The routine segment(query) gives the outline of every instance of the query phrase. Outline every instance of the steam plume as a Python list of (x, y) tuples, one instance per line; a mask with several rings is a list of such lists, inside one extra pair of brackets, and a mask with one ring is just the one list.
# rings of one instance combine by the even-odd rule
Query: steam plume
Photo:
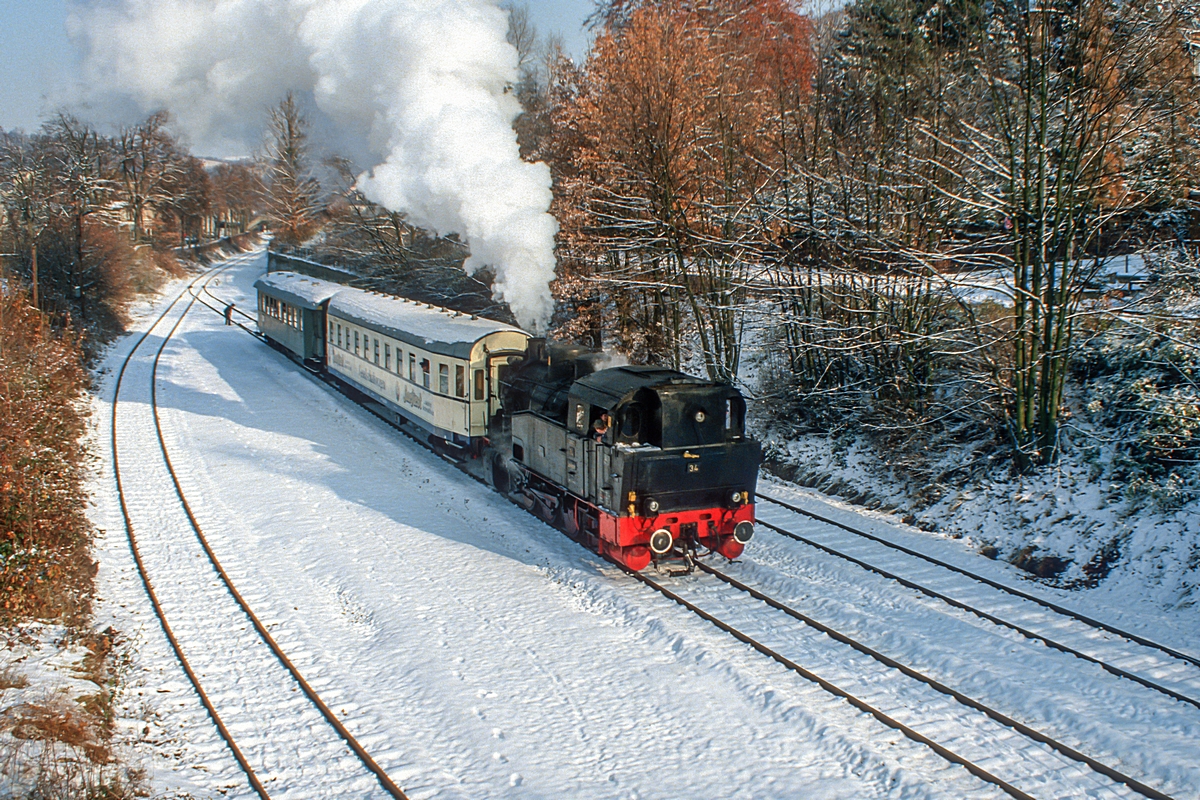
[(549, 168), (521, 161), (511, 124), (521, 109), (507, 88), (517, 81), (517, 53), (505, 40), (507, 17), (491, 0), (95, 0), (75, 6), (71, 33), (84, 52), (84, 75), (90, 103), (113, 113), (146, 113), (166, 107), (193, 143), (220, 153), (246, 152), (260, 141), (265, 111), (290, 90), (312, 101), (314, 126), (339, 152), (369, 166), (357, 183), (366, 196), (389, 209), (405, 213), (413, 223), (441, 233), (458, 232), (470, 245), (469, 271), (488, 264), (496, 270), (496, 290), (525, 327), (543, 329), (553, 308), (548, 286), (554, 275), (553, 238), (558, 226), (548, 212), (551, 197)]

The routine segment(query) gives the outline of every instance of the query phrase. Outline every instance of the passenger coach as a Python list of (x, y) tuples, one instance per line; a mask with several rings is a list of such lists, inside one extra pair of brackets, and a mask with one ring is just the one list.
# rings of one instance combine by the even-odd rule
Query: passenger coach
[(512, 364), (521, 362), (527, 349), (530, 335), (516, 327), (455, 311), (333, 283), (290, 272), (274, 272), (257, 281), (260, 332), (302, 360), (319, 362), (327, 371), (399, 416), (397, 421), (414, 423), (451, 448), (476, 452), (488, 433), (489, 420), (500, 411), (500, 386)]
[(258, 310), (257, 319), (259, 331), (270, 340), (281, 346), (310, 366), (321, 366), (325, 359), (324, 318), (326, 305), (335, 294), (346, 288), (342, 285), (290, 272), (270, 273), (256, 281), (255, 287), (258, 291)]
[(500, 386), (511, 364), (522, 361), (530, 335), (513, 326), (401, 298), (346, 288), (331, 299), (327, 313), (328, 367), (331, 372), (454, 447), (473, 448), (488, 434), (489, 419), (500, 410)]

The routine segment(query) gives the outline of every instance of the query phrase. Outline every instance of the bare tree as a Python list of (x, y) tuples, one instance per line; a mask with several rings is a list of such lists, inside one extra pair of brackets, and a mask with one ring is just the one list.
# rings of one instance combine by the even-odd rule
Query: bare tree
[(923, 132), (945, 147), (948, 157), (939, 166), (956, 180), (952, 189), (938, 187), (962, 215), (1003, 220), (988, 248), (1010, 271), (1014, 305), (1010, 338), (1012, 362), (1000, 387), (1007, 399), (1009, 430), (1020, 465), (1046, 463), (1054, 458), (1059, 445), (1059, 418), (1075, 331), (1086, 310), (1083, 303), (1104, 252), (1122, 244), (1135, 215), (1173, 202), (1179, 185), (1143, 180), (1145, 167), (1175, 145), (1159, 134), (1165, 126), (1189, 125), (1198, 108), (1194, 65), (1186, 53), (1187, 16), (1174, 4), (1119, 3), (1113, 0), (1049, 0), (1036, 7), (1021, 3), (1000, 4), (973, 63), (982, 91), (965, 119), (955, 128)]
[(126, 208), (131, 225), (133, 242), (140, 242), (145, 239), (146, 213), (164, 204), (170, 199), (169, 187), (179, 184), (179, 172), (185, 169), (185, 160), (165, 127), (169, 121), (167, 112), (158, 112), (136, 126), (123, 129), (114, 139), (115, 157), (118, 168), (117, 175), (119, 195)]
[(69, 114), (61, 113), (43, 128), (48, 153), (47, 158), (53, 177), (55, 189), (54, 202), (64, 210), (69, 223), (72, 255), (72, 267), (69, 283), (81, 316), (87, 317), (87, 295), (98, 280), (86, 261), (86, 223), (95, 217), (110, 221), (115, 215), (112, 201), (115, 185), (112, 167), (112, 147), (94, 129)]
[(40, 283), (38, 253), (38, 239), (52, 221), (51, 188), (48, 180), (46, 154), (26, 139), (5, 135), (0, 148), (0, 200), (10, 223), (24, 238), (24, 244), (30, 252), (30, 279), (32, 304), (36, 308), (40, 308)]
[(288, 244), (298, 244), (308, 238), (314, 230), (320, 210), (319, 199), (319, 184), (309, 171), (310, 146), (308, 140), (309, 123), (290, 91), (279, 105), (271, 109), (264, 166), (265, 184), (265, 201), (279, 241)]

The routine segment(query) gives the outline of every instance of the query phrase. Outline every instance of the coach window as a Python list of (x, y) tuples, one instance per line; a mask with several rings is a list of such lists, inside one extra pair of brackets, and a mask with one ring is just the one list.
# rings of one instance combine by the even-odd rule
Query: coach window
[(374, 340), (374, 363), (377, 367), (380, 362), (380, 340), (376, 337)]
[(439, 364), (439, 386), (438, 390), (440, 394), (449, 395), (450, 390), (449, 383), (449, 367), (445, 364)]
[(474, 400), (481, 401), (485, 399), (484, 395), (485, 387), (484, 372), (481, 368), (474, 371)]
[(356, 329), (354, 332), (354, 352), (357, 356), (359, 353), (359, 348), (360, 344), (359, 339), (359, 333)]
[(429, 389), (431, 384), (431, 362), (427, 359), (423, 359), (420, 363), (422, 374), (422, 380), (424, 388)]
[(390, 371), (391, 367), (391, 353), (390, 344), (386, 343), (384, 345), (384, 367), (385, 371)]
[(402, 377), (403, 369), (403, 355), (400, 347), (397, 345), (396, 352), (396, 374)]
[(337, 335), (336, 339), (337, 345), (340, 349), (342, 346), (342, 328), (340, 324), (337, 324)]
[(466, 397), (465, 367), (461, 365), (456, 365), (455, 370), (455, 395), (458, 397)]

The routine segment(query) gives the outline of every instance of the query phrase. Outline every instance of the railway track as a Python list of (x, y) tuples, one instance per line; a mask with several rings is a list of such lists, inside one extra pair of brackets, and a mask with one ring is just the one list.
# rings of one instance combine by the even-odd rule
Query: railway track
[(1114, 782), (1126, 786), (1144, 797), (1160, 800), (1169, 800), (1169, 796), (1013, 718), (897, 660), (886, 655), (835, 629), (814, 619), (791, 606), (717, 569), (701, 563), (699, 569), (738, 591), (783, 614), (807, 627), (863, 654), (887, 668), (898, 671), (907, 677), (960, 704), (984, 715), (994, 722), (1044, 746), (1070, 760), (1083, 765)]
[[(1188, 705), (1200, 708), (1200, 700), (1130, 670), (1125, 669), (1021, 624), (1016, 623), (906, 577), (898, 573), (849, 554), (830, 545), (759, 518), (758, 524), (788, 538), (852, 564), (958, 609), (972, 614), (993, 624), (1013, 631), (1026, 638), (1094, 665), (1119, 678), (1130, 681)], [(1064, 607), (920, 552), (761, 493), (758, 498), (793, 512), (957, 574), (1021, 600), (1031, 602), (1056, 614), (1086, 626), (1121, 638), (1132, 644), (1165, 655), (1178, 662), (1200, 666), (1200, 660), (1176, 650), (1078, 613)]]
[[(270, 797), (266, 784), (232, 730), (245, 731), (270, 708), (271, 689), (287, 710), (291, 726), (282, 725), (281, 737), (297, 737), (296, 747), (316, 748), (321, 759), (327, 758), (335, 741), (354, 755), (354, 767), (346, 768), (347, 758), (338, 758), (337, 776), (330, 776), (359, 793), (367, 775), (388, 796), (404, 799), (404, 793), (374, 760), (290, 660), (243, 597), (213, 551), (186, 498), (169, 455), (157, 403), (157, 368), (167, 344), (211, 281), (231, 265), (207, 271), (188, 284), (141, 335), (122, 362), (115, 381), (110, 423), (114, 474), (120, 508), (137, 568), (155, 613), (175, 655), (254, 793), (265, 799)], [(139, 537), (133, 520), (138, 511), (148, 512), (146, 498), (135, 501), (120, 462), (121, 439), (131, 437), (118, 428), (118, 411), (127, 370), (153, 332), (168, 321), (174, 312), (176, 318), (149, 361), (149, 412), (163, 466), (179, 505), (173, 522), (169, 511), (160, 507), (147, 514), (157, 538), (165, 539), (157, 556), (146, 557), (147, 539)], [(196, 603), (196, 594), (213, 589), (203, 570), (217, 575), (223, 591), (225, 618), (216, 625), (226, 634), (217, 653), (213, 653), (214, 620), (197, 620), (194, 608), (213, 609), (221, 605)], [(195, 582), (179, 582), (179, 568), (167, 569), (168, 565), (193, 564), (200, 560), (184, 556), (180, 533), (187, 531), (200, 544), (206, 558)], [(264, 735), (260, 729), (254, 743), (259, 763), (276, 770), (281, 744), (271, 741), (276, 727)], [(289, 685), (299, 690), (329, 729), (320, 734), (290, 696)], [(218, 684), (217, 693), (232, 707), (223, 714), (204, 683)], [(234, 631), (238, 614), (251, 623), (257, 637)], [(151, 573), (157, 568), (174, 580), (156, 582)], [(164, 584), (176, 596), (163, 600)], [(186, 628), (196, 641), (179, 634), (179, 627)], [(184, 622), (173, 625), (167, 609)], [(193, 664), (198, 654), (208, 667)], [(144, 465), (137, 483), (146, 481)], [(232, 726), (225, 716), (241, 718)], [(240, 683), (250, 684), (237, 697)], [(298, 765), (302, 773), (310, 764)], [(240, 672), (232, 662), (242, 663)], [(177, 518), (181, 512), (187, 523)]]
[[(1171, 800), (1170, 796), (1100, 761), (853, 639), (720, 571), (702, 564), (701, 569), (726, 585), (787, 616), (793, 621), (866, 656), (884, 668), (898, 672), (917, 684), (978, 714), (1027, 746), (1031, 741), (1045, 754), (1054, 758), (1058, 768), (1076, 767), (1085, 773), (1093, 773), (1092, 780), (1107, 779), (1118, 793), (1124, 788), (1135, 794), (1156, 800)], [(938, 755), (1015, 798), (1034, 798), (1033, 788), (1022, 789), (1019, 784), (1031, 782), (1029, 775), (1006, 779), (978, 762), (989, 760), (990, 755), (968, 757), (918, 729), (938, 726), (938, 721), (927, 720), (910, 724), (832, 681), (824, 678), (763, 641), (646, 575), (629, 571), (620, 564), (615, 564), (624, 572), (762, 654), (914, 741), (926, 746)], [(1053, 647), (1104, 667), (1120, 677), (1127, 677), (1124, 671), (1041, 636), (967, 606), (966, 609)], [(759, 522), (767, 527), (878, 572), (877, 568), (770, 524)], [(1195, 706), (1196, 701), (1133, 675), (1130, 679)], [(208, 291), (208, 296), (223, 307), (227, 302)], [(399, 428), (435, 454), (426, 442)], [(888, 573), (888, 577), (907, 585), (906, 579)], [(772, 498), (761, 498), (785, 507), (790, 506)], [(938, 596), (962, 608), (965, 604)], [(224, 310), (205, 303), (217, 314)]]

